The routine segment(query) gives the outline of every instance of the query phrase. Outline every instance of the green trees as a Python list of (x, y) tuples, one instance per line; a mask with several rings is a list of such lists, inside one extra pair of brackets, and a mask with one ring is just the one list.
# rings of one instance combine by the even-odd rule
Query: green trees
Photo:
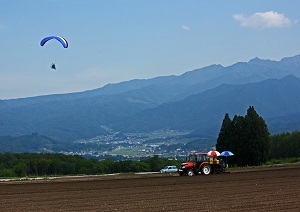
[(59, 154), (48, 154), (26, 153), (13, 154), (11, 153), (7, 153), (3, 154), (0, 154), (0, 178), (12, 177), (43, 176), (59, 175), (98, 174), (120, 173), (133, 172), (155, 172), (168, 165), (179, 165), (180, 161), (170, 161), (166, 158), (161, 158), (156, 155), (150, 158), (147, 158), (140, 161), (134, 161), (130, 160), (122, 161), (115, 161), (108, 159), (99, 161), (94, 159), (87, 159), (83, 157), (75, 155), (75, 156)]
[(270, 157), (273, 159), (291, 158), (295, 158), (300, 157), (300, 134), (299, 130), (294, 132), (288, 133), (283, 133), (276, 135), (274, 135), (270, 137), (271, 149)]
[(257, 114), (253, 106), (250, 106), (245, 117), (235, 115), (232, 121), (230, 119), (228, 114), (225, 115), (219, 135), (216, 146), (219, 151), (230, 150), (235, 154), (234, 161), (237, 165), (241, 166), (254, 165), (260, 165), (268, 160), (270, 152), (270, 142), (269, 137), (270, 135), (266, 124), (262, 117)]

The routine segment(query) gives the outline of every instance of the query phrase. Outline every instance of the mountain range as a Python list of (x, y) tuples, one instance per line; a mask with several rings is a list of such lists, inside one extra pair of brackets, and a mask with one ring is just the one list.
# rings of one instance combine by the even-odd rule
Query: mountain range
[(207, 136), (217, 136), (223, 119), (227, 112), (232, 117), (236, 115), (245, 115), (248, 107), (253, 106), (259, 115), (265, 119), (271, 134), (296, 130), (300, 129), (300, 55), (295, 56), (283, 58), (279, 61), (263, 60), (256, 57), (248, 62), (239, 62), (227, 67), (219, 65), (213, 65), (187, 72), (179, 76), (160, 76), (150, 79), (136, 79), (114, 84), (109, 84), (97, 89), (74, 93), (41, 96), (6, 100), (0, 100), (0, 136), (18, 136), (38, 133), (56, 140), (71, 141), (108, 134), (116, 131), (123, 132), (146, 132), (171, 129), (182, 130), (189, 130), (196, 134)]

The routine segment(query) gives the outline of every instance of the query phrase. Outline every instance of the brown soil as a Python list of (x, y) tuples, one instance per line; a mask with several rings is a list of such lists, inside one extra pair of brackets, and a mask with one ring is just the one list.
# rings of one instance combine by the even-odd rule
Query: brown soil
[(69, 178), (46, 180), (20, 181), (0, 182), (0, 199), (1, 211), (219, 211), (299, 211), (300, 205), (300, 166), (273, 168), (247, 171), (243, 170), (233, 171), (230, 173), (205, 176), (181, 177), (177, 175), (172, 175), (154, 174), (150, 176), (146, 175), (132, 175), (100, 176), (76, 178)]

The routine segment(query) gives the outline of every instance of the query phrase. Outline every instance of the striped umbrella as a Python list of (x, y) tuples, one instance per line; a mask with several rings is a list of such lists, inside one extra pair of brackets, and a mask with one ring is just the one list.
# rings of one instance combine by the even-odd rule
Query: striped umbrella
[(213, 151), (209, 151), (207, 154), (207, 156), (211, 157), (215, 157), (220, 156), (220, 153), (217, 151), (215, 150), (211, 150)]

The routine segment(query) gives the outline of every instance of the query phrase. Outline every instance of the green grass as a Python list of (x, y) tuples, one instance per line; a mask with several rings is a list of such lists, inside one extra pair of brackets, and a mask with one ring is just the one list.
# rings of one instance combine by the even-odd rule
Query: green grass
[(146, 154), (140, 150), (142, 149), (130, 148), (123, 148), (121, 149), (114, 150), (112, 151), (107, 153), (111, 154), (122, 155), (135, 156), (142, 153), (142, 154)]
[(300, 163), (300, 158), (296, 158), (298, 157), (294, 158), (289, 158), (277, 159), (273, 159), (265, 163), (267, 164), (264, 165), (271, 165), (284, 164), (299, 163)]
[(232, 170), (243, 169), (255, 169), (271, 167), (288, 166), (295, 165), (299, 165), (300, 163), (300, 158), (285, 158), (283, 159), (273, 159), (269, 161), (262, 165), (258, 166), (250, 166), (240, 167), (234, 166), (227, 168), (228, 171)]

